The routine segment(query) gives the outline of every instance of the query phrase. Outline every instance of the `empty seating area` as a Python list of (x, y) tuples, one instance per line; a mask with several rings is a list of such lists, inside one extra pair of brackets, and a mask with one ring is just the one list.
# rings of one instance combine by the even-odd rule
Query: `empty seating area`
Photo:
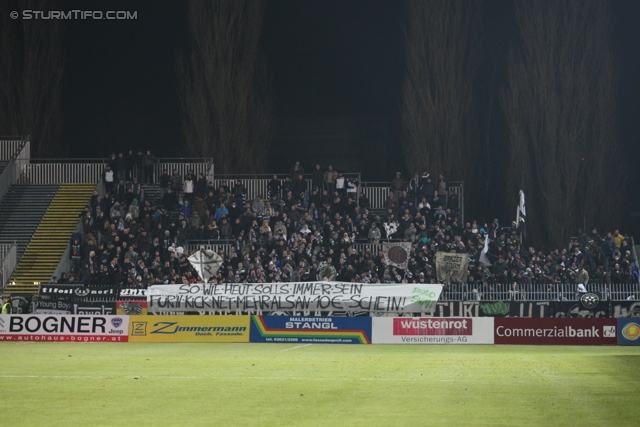
[(58, 184), (13, 184), (0, 203), (0, 243), (17, 243), (18, 259), (21, 258), (58, 188)]
[(8, 160), (0, 160), (0, 173), (1, 175), (4, 171), (6, 167), (9, 162)]
[(69, 243), (70, 237), (78, 223), (79, 215), (87, 204), (95, 187), (95, 184), (62, 184), (58, 189), (19, 262), (10, 281), (9, 289), (15, 292), (37, 293), (37, 284), (48, 281), (54, 273)]

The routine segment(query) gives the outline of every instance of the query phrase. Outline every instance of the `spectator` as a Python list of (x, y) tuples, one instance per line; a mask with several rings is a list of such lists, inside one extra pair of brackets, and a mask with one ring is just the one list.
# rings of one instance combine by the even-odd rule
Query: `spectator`
[(381, 232), (378, 227), (376, 223), (374, 223), (371, 228), (368, 234), (368, 236), (370, 244), (374, 245), (378, 245), (381, 237)]
[(174, 170), (171, 177), (171, 188), (176, 197), (178, 197), (183, 188), (182, 178), (179, 173), (177, 169), (174, 169)]
[(207, 197), (206, 196), (209, 191), (209, 187), (206, 179), (203, 174), (204, 173), (199, 173), (197, 178), (195, 191), (197, 196), (203, 198)]
[(402, 177), (400, 172), (396, 172), (396, 176), (395, 178), (391, 180), (391, 190), (393, 193), (396, 201), (397, 201), (401, 200), (402, 194), (402, 192), (406, 189), (406, 185), (405, 182)]
[(190, 204), (189, 205), (189, 200), (184, 200), (183, 204), (180, 210), (181, 215), (186, 219), (190, 219), (192, 212), (192, 208)]
[(1, 313), (4, 314), (12, 314), (13, 312), (13, 308), (9, 299), (7, 296), (3, 296), (2, 299), (2, 309)]
[(321, 168), (320, 164), (316, 164), (315, 168), (312, 175), (312, 191), (317, 191), (319, 194), (323, 189), (324, 173)]
[(204, 201), (202, 197), (198, 197), (197, 201), (195, 203), (194, 207), (194, 211), (198, 214), (200, 218), (204, 218), (207, 211), (207, 205), (205, 201)]
[(270, 180), (268, 185), (269, 191), (269, 198), (271, 199), (276, 198), (280, 198), (282, 197), (281, 192), (282, 187), (280, 181), (277, 176), (278, 175), (274, 175), (272, 179)]
[(338, 173), (338, 175), (335, 181), (335, 189), (338, 193), (342, 200), (346, 200), (346, 180), (342, 173)]
[(241, 180), (237, 180), (236, 184), (233, 188), (232, 193), (233, 191), (233, 197), (234, 197), (237, 204), (241, 206), (244, 205), (244, 201), (247, 194), (247, 190)]
[(133, 150), (129, 150), (127, 154), (124, 157), (125, 161), (126, 175), (126, 181), (131, 181), (133, 178), (134, 171), (135, 165), (135, 155), (133, 152)]
[(618, 249), (620, 249), (623, 241), (625, 240), (625, 237), (619, 233), (619, 230), (615, 230), (613, 234), (613, 239), (615, 243), (615, 247)]
[(298, 175), (303, 175), (304, 177), (305, 172), (299, 160), (296, 160), (294, 166), (291, 168), (290, 175), (291, 180), (294, 181), (297, 179)]
[(295, 199), (301, 203), (303, 207), (306, 206), (307, 183), (302, 174), (299, 174), (295, 179), (292, 185), (292, 189)]
[(265, 209), (265, 203), (262, 199), (262, 195), (258, 194), (256, 198), (252, 203), (251, 208), (253, 213), (262, 214), (264, 213)]
[(442, 201), (443, 206), (447, 206), (448, 198), (447, 200), (448, 193), (447, 189), (448, 191), (447, 183), (445, 179), (443, 174), (440, 174), (438, 179), (437, 186), (438, 196)]
[(142, 157), (143, 175), (142, 181), (147, 184), (154, 184), (154, 179), (153, 166), (157, 159), (152, 155), (150, 150), (147, 150), (145, 155)]
[(117, 158), (115, 161), (116, 170), (117, 176), (117, 180), (119, 181), (123, 181), (123, 182), (127, 180), (127, 162), (125, 158), (124, 157), (123, 153), (119, 153)]
[(337, 172), (333, 170), (333, 169), (332, 165), (328, 165), (328, 168), (324, 175), (325, 190), (326, 190), (328, 194), (332, 194), (335, 190), (335, 182), (338, 176)]
[(138, 151), (137, 155), (135, 155), (134, 160), (134, 161), (137, 177), (140, 183), (144, 182), (145, 178), (144, 174), (145, 170), (143, 161), (144, 155), (142, 151)]
[(413, 201), (414, 205), (418, 205), (419, 198), (422, 194), (424, 188), (424, 184), (422, 179), (416, 171), (413, 178), (410, 180), (409, 187), (409, 195)]
[(161, 193), (160, 197), (162, 198), (165, 194), (169, 188), (171, 184), (171, 178), (168, 173), (168, 169), (164, 169), (162, 174), (160, 177), (160, 187)]
[(79, 240), (75, 239), (72, 245), (70, 250), (69, 257), (72, 261), (72, 273), (77, 274), (80, 268), (82, 253), (82, 246)]
[(114, 186), (115, 180), (114, 182), (115, 175), (110, 165), (107, 165), (103, 174), (103, 178), (105, 185), (105, 191), (110, 194), (113, 194)]
[(178, 200), (176, 194), (171, 190), (173, 189), (169, 188), (162, 198), (162, 203), (166, 211), (168, 212), (172, 211), (175, 206), (178, 205)]
[(224, 203), (222, 203), (220, 207), (216, 210), (215, 214), (215, 218), (216, 222), (219, 222), (222, 217), (228, 217), (229, 215), (229, 211), (226, 207)]
[(185, 201), (193, 202), (194, 193), (195, 187), (195, 182), (193, 178), (193, 175), (189, 173), (185, 177), (183, 186), (184, 194)]

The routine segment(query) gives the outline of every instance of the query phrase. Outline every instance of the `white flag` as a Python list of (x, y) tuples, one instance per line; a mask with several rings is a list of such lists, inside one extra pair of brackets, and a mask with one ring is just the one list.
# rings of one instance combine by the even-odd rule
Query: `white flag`
[(387, 237), (387, 239), (388, 239), (392, 238), (390, 236), (397, 232), (398, 226), (397, 222), (388, 223), (384, 222), (383, 225), (385, 229)]
[(521, 189), (519, 193), (520, 197), (520, 202), (517, 211), (516, 226), (519, 227), (520, 225), (520, 221), (525, 222), (526, 218), (525, 197), (524, 193)]
[(216, 274), (223, 262), (223, 260), (215, 251), (209, 250), (200, 250), (187, 258), (190, 263), (196, 270), (201, 279), (206, 282), (207, 281)]
[(516, 226), (519, 229), (523, 236), (523, 238), (526, 238), (526, 216), (525, 197), (524, 193), (521, 189), (519, 193), (520, 195), (520, 201), (519, 205), (517, 209)]
[(485, 237), (484, 247), (481, 253), (479, 261), (483, 263), (486, 267), (488, 267), (492, 266), (492, 265), (487, 256), (487, 255), (489, 248), (489, 234), (487, 233), (486, 232)]

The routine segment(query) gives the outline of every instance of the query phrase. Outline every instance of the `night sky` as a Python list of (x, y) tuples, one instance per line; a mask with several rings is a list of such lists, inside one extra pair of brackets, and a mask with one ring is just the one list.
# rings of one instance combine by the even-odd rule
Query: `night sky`
[[(63, 23), (66, 64), (63, 97), (64, 121), (62, 135), (72, 157), (105, 157), (115, 150), (152, 148), (159, 157), (180, 157), (181, 126), (176, 88), (175, 59), (179, 50), (187, 48), (189, 39), (185, 1), (98, 1), (88, 2), (62, 0), (60, 9), (124, 10), (137, 11), (138, 20), (128, 21), (70, 20)], [(372, 115), (385, 116), (391, 124), (399, 124), (404, 67), (401, 24), (403, 9), (402, 1), (358, 0), (342, 1), (330, 0), (316, 1), (282, 0), (267, 2), (262, 43), (264, 47), (272, 80), (278, 119)], [(511, 0), (484, 1), (482, 20), (482, 62), (479, 69), (476, 95), (479, 140), (484, 141), (487, 130), (498, 148), (508, 135), (497, 94), (506, 84), (507, 52), (517, 32)], [(639, 158), (638, 139), (640, 132), (640, 3), (634, 0), (620, 0), (611, 2), (612, 20), (612, 40), (619, 73), (618, 130), (625, 153), (629, 159)], [(630, 170), (630, 196), (638, 179), (637, 168)], [(494, 100), (491, 121), (487, 122), (489, 99), (493, 88)], [(398, 144), (400, 128), (392, 126), (393, 137), (388, 144)], [(629, 211), (640, 211), (636, 201), (629, 201)], [(385, 175), (373, 178), (387, 181), (390, 177)]]

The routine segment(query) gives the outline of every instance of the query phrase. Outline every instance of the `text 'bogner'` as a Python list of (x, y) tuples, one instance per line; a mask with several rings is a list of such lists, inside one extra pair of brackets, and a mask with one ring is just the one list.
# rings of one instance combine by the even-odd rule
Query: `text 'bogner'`
[(10, 320), (9, 328), (9, 332), (15, 332), (19, 333), (25, 331), (33, 333), (43, 331), (50, 333), (100, 333), (105, 334), (106, 330), (105, 326), (107, 322), (106, 318), (90, 316), (92, 317), (58, 317), (50, 316), (43, 319), (35, 316), (28, 317), (12, 316)]

